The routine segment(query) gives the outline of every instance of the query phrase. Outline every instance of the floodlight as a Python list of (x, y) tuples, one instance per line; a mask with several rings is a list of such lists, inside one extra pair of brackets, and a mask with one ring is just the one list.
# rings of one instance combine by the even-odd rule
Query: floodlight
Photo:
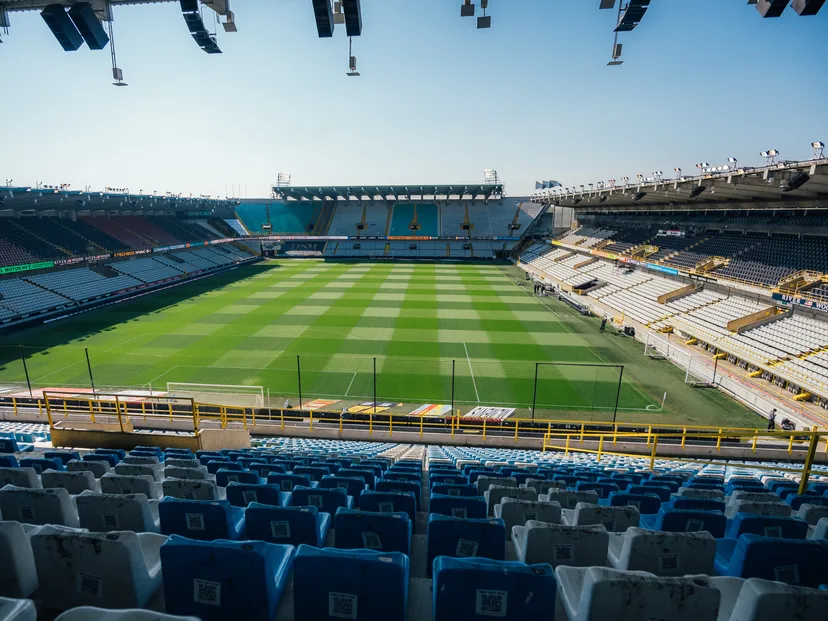
[(710, 164), (706, 162), (696, 163), (696, 167), (703, 170), (709, 168)]
[(825, 146), (823, 142), (819, 141), (816, 141), (810, 144), (814, 150), (813, 159), (822, 159), (824, 156), (824, 148)]
[(815, 149), (823, 149), (824, 147), (824, 143), (820, 141), (815, 141), (817, 142), (814, 142), (810, 145)]

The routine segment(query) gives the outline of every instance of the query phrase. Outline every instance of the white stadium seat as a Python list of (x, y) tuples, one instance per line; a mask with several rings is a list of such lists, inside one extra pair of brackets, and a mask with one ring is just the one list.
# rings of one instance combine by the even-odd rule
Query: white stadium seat
[(611, 536), (609, 545), (608, 558), (610, 565), (617, 569), (646, 571), (655, 575), (665, 577), (695, 574), (713, 574), (716, 551), (716, 541), (709, 532), (672, 532), (654, 531), (631, 527), (624, 533)]
[(57, 488), (61, 488), (67, 490), (70, 494), (75, 495), (87, 490), (92, 491), (99, 491), (100, 487), (93, 473), (88, 471), (84, 472), (72, 472), (66, 471), (46, 470), (41, 475), (41, 484), (44, 489)]
[(28, 599), (13, 599), (4, 597), (0, 597), (0, 621), (37, 621), (37, 611), (33, 602)]
[(557, 524), (561, 523), (561, 508), (558, 502), (543, 502), (532, 500), (524, 500), (508, 497), (504, 497), (499, 504), (494, 507), (494, 517), (503, 519), (506, 526), (507, 539), (511, 539), (513, 526), (523, 526), (528, 520)]
[(24, 526), (20, 522), (8, 521), (0, 521), (0, 596), (7, 597), (22, 598), (31, 596), (36, 590), (38, 586), (38, 582), (31, 545)]
[(28, 524), (57, 524), (72, 527), (78, 527), (79, 523), (76, 508), (68, 492), (64, 489), (31, 489), (8, 485), (0, 489), (0, 515), (7, 520), (13, 520)]
[(601, 524), (610, 532), (625, 532), (629, 527), (638, 527), (640, 519), (640, 512), (636, 506), (601, 506), (596, 504), (578, 503), (575, 509), (564, 509), (563, 514), (563, 522), (568, 525), (575, 526), (583, 526)]
[(558, 565), (587, 566), (606, 566), (609, 540), (609, 534), (603, 526), (569, 526), (529, 520), (525, 525), (512, 527), (512, 538), (518, 560), (529, 564), (548, 563), (554, 567)]
[(106, 533), (90, 533), (84, 530), (47, 525), (32, 533), (31, 540), (40, 586), (40, 594), (47, 607), (62, 609), (85, 605), (138, 608), (146, 605), (150, 598), (161, 585), (160, 547), (168, 538), (164, 536), (152, 533), (136, 533), (125, 531)]
[(106, 532), (120, 530), (127, 530), (135, 532), (159, 532), (158, 500), (149, 500), (145, 494), (101, 494), (86, 491), (75, 498), (81, 527), (93, 532)]
[(103, 476), (100, 480), (101, 492), (105, 494), (143, 494), (152, 499), (159, 499), (161, 495), (160, 487), (153, 477), (148, 475), (138, 475), (134, 476), (120, 475), (112, 473)]

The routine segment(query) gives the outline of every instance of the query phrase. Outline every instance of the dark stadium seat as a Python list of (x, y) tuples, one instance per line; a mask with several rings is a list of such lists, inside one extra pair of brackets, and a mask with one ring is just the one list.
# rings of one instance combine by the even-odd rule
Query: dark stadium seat
[(427, 547), (427, 575), (432, 576), (432, 566), (434, 559), (440, 556), (463, 557), (481, 557), (504, 561), (506, 536), (504, 520), (495, 518), (483, 519), (458, 518), (431, 513), (428, 520)]
[(483, 497), (475, 495), (464, 496), (450, 495), (446, 495), (432, 492), (429, 501), (429, 512), (447, 516), (463, 518), (484, 519), (487, 517), (487, 503)]
[(265, 505), (280, 506), (287, 506), (291, 504), (291, 492), (284, 492), (279, 485), (262, 483), (229, 482), (225, 489), (226, 497), (230, 504), (237, 507), (246, 507), (252, 502)]
[(484, 559), (464, 559), (440, 557), (434, 561), (433, 616), (434, 621), (473, 621), (489, 617), (501, 617), (513, 619), (541, 619), (547, 617), (556, 607), (557, 581), (552, 566), (547, 564), (527, 565), (519, 562), (499, 561)]
[(367, 549), (388, 552), (399, 552), (410, 556), (411, 552), (412, 521), (405, 512), (390, 513), (366, 511), (362, 509), (358, 511), (340, 507), (334, 517), (335, 546), (340, 549)]
[(355, 618), (361, 621), (405, 621), (408, 602), (409, 558), (401, 553), (358, 550), (319, 549), (304, 545), (299, 547), (294, 560), (294, 607), (296, 619)]
[(244, 509), (232, 506), (227, 500), (204, 501), (200, 500), (187, 500), (166, 496), (159, 504), (159, 512), (161, 533), (167, 535), (177, 534), (192, 539), (207, 541), (214, 541), (219, 539), (238, 540), (244, 531)]
[(297, 546), (304, 544), (325, 548), (327, 535), (331, 525), (331, 515), (313, 506), (275, 506), (252, 502), (245, 509), (246, 535), (248, 539)]
[(417, 500), (415, 496), (412, 492), (404, 492), (400, 493), (390, 492), (380, 492), (368, 490), (364, 490), (360, 495), (359, 502), (359, 506), (362, 511), (378, 512), (385, 513), (405, 513), (413, 523), (416, 517), (417, 504)]
[(294, 552), (294, 547), (257, 541), (235, 542), (200, 542), (173, 535), (161, 546), (160, 555), (167, 612), (174, 614), (196, 616), (204, 621), (218, 621), (232, 618), (253, 621), (270, 621), (274, 618), (284, 590), (289, 580)]
[(353, 496), (348, 495), (344, 488), (332, 488), (328, 489), (319, 487), (297, 486), (292, 490), (291, 506), (312, 506), (316, 507), (321, 511), (334, 516), (339, 507), (353, 508), (354, 504)]
[(815, 588), (828, 583), (828, 544), (819, 540), (809, 540), (787, 539), (749, 534), (743, 534), (737, 539), (722, 539), (717, 541), (716, 570), (719, 575), (746, 578), (759, 578)]

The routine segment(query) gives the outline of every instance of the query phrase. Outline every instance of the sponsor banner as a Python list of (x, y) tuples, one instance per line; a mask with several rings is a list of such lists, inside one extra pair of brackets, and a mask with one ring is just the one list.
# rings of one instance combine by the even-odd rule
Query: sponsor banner
[(828, 311), (828, 303), (824, 302), (820, 302), (791, 295), (779, 293), (772, 293), (772, 299), (788, 304), (794, 304), (813, 309), (823, 311)]
[(308, 403), (303, 403), (303, 410), (309, 410), (313, 411), (327, 408), (339, 402), (339, 400), (316, 399)]
[(645, 263), (644, 266), (648, 269), (656, 271), (673, 275), (677, 275), (680, 273), (677, 269), (649, 263)]
[(51, 261), (47, 261), (45, 262), (31, 263), (12, 266), (0, 267), (0, 274), (7, 274), (40, 269), (44, 269), (54, 267), (55, 263)]
[(615, 261), (615, 260), (619, 260), (619, 255), (613, 253), (605, 252), (601, 250), (591, 250), (590, 253), (592, 255), (604, 258)]
[(717, 279), (706, 276), (699, 275), (690, 273), (692, 274), (688, 274), (690, 279), (707, 282), (714, 283), (718, 282)]
[(685, 237), (685, 231), (680, 230), (676, 229), (671, 229), (669, 230), (659, 230), (656, 235), (658, 236), (681, 237)]
[(451, 413), (451, 405), (429, 404), (425, 404), (412, 411), (409, 415), (415, 417), (420, 417), (429, 418), (445, 416)]
[(464, 415), (463, 418), (469, 418), (495, 420), (502, 420), (507, 418), (513, 414), (516, 408), (491, 407), (477, 406)]
[[(362, 413), (366, 414), (374, 412), (373, 408), (374, 404), (373, 401), (367, 401), (347, 409), (349, 413)], [(402, 405), (401, 403), (393, 402), (377, 402), (376, 413), (379, 413), (398, 406)]]
[[(113, 253), (112, 257), (118, 258), (125, 257), (143, 255), (152, 253), (154, 249), (139, 249), (141, 250), (136, 250), (119, 252)], [(94, 260), (88, 257), (87, 257), (87, 260)]]

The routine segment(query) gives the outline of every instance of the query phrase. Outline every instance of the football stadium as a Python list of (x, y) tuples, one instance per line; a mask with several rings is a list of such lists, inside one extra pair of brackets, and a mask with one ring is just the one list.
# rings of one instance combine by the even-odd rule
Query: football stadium
[[(696, 7), (637, 0), (528, 8), (496, 0), (425, 1), (414, 12), (376, 0), (319, 0), (252, 7), (213, 2), (0, 0), (0, 33), (12, 54), (9, 85), (42, 70), (30, 94), (16, 87), (8, 97), (22, 119), (35, 121), (61, 87), (80, 103), (62, 132), (21, 122), (7, 127), (0, 187), (0, 621), (477, 621), (494, 617), (517, 621), (824, 621), (828, 616), (828, 172), (823, 119), (786, 108), (789, 92), (755, 116), (734, 108), (767, 96), (768, 74), (786, 72), (789, 90), (814, 100), (828, 94), (809, 72), (771, 54), (767, 67), (744, 66), (740, 84), (722, 77), (739, 54), (762, 43), (801, 52), (823, 41), (827, 17), (821, 0), (752, 0), (748, 9), (701, 0)], [(566, 55), (582, 79), (524, 88), (547, 50)], [(705, 80), (661, 71), (695, 59), (686, 48), (695, 28), (706, 28), (705, 54), (728, 53), (727, 62), (701, 64)], [(273, 49), (271, 19), (279, 19), (293, 54), (264, 85), (248, 79)], [(624, 170), (727, 148), (738, 155), (625, 177)], [(166, 23), (179, 11), (196, 46), (166, 42)], [(108, 52), (114, 82), (102, 89), (88, 59)], [(201, 89), (218, 78), (242, 80), (251, 97)], [(548, 18), (568, 30), (528, 51), (522, 43), (541, 34)], [(331, 73), (326, 62), (347, 47), (347, 72)], [(50, 178), (85, 173), (92, 185), (35, 181)], [(545, 126), (564, 109), (569, 121), (547, 135)], [(188, 191), (143, 190), (169, 182), (180, 182)], [(482, 67), (466, 64), (469, 51), (487, 55)], [(475, 167), (494, 153), (506, 167)], [(595, 52), (596, 43), (611, 44), (609, 61)], [(479, 87), (483, 79), (524, 87)], [(400, 19), (411, 29), (389, 34)], [(610, 113), (606, 93), (622, 106)]]

